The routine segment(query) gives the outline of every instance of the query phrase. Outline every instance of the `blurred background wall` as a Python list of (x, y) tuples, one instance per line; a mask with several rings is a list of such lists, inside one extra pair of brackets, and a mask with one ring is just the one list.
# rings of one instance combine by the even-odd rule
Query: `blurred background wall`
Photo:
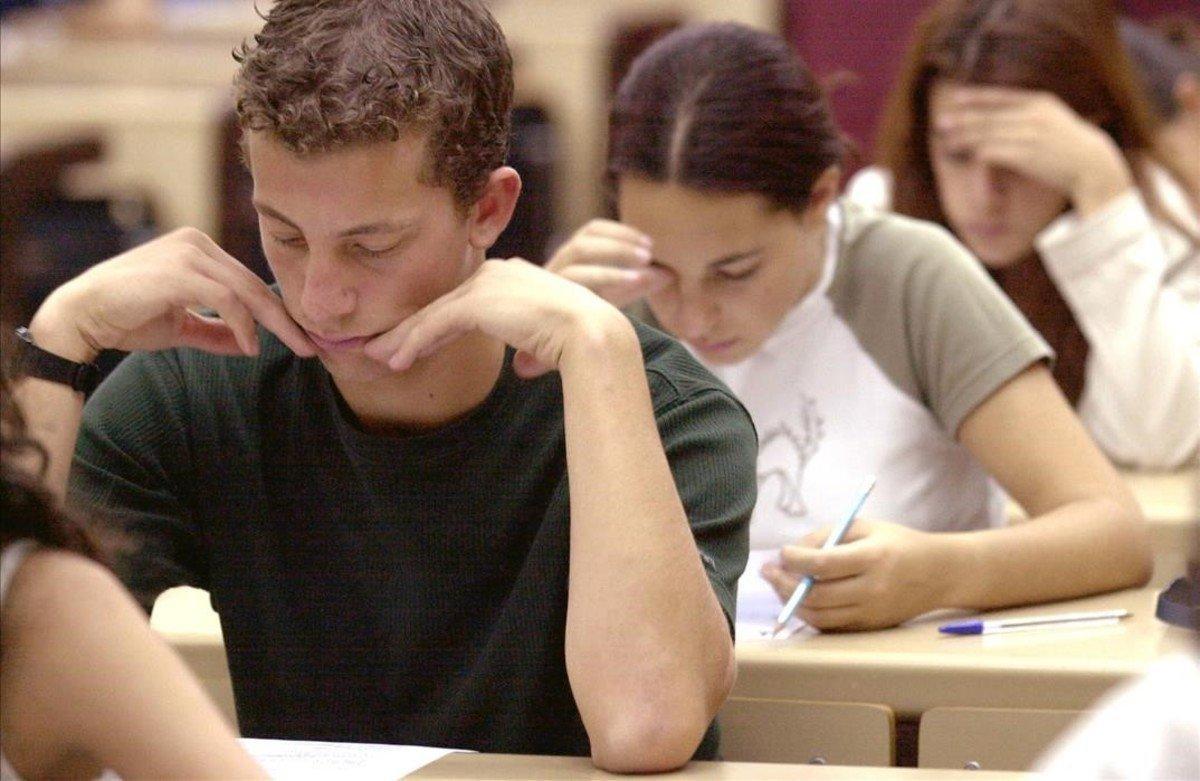
[[(213, 235), (225, 248), (267, 277), (249, 199), (251, 182), (239, 159), (228, 91), (235, 67), (230, 52), (260, 25), (251, 0), (0, 0), (0, 240), (5, 298), (21, 320), (50, 288), (95, 262), (162, 231), (191, 224)], [(508, 37), (516, 60), (517, 103), (512, 162), (527, 182), (519, 213), (494, 253), (543, 260), (563, 235), (606, 210), (602, 176), (607, 101), (613, 87), (632, 58), (659, 35), (690, 20), (731, 19), (782, 33), (832, 85), (834, 110), (861, 153), (850, 168), (869, 161), (878, 116), (914, 22), (928, 0), (493, 0), (491, 6)], [(1142, 20), (1197, 13), (1195, 0), (1122, 0), (1123, 11)]]

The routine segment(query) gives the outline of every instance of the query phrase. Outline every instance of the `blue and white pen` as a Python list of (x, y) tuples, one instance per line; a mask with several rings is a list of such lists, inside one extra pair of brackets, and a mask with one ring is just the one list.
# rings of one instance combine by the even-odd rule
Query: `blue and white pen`
[(1129, 610), (1118, 610), (1068, 613), (1035, 617), (986, 621), (969, 621), (946, 624), (939, 627), (939, 632), (954, 635), (975, 635), (1050, 628), (1080, 628), (1111, 625), (1131, 615)]
[[(840, 543), (875, 486), (876, 478), (872, 475), (867, 481), (849, 512), (830, 533), (821, 548), (823, 550), (831, 548)], [(771, 634), (774, 638), (790, 622), (796, 610), (816, 582), (812, 576), (806, 576), (800, 583), (785, 604), (778, 615), (775, 627)]]

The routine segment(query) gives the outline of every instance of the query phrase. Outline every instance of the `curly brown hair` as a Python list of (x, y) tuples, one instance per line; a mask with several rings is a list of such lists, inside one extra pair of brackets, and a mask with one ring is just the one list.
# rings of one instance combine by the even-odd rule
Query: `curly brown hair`
[(429, 134), (424, 182), (449, 188), (460, 208), (477, 201), (489, 174), (504, 163), (508, 148), (513, 87), (511, 55), (501, 30), (487, 8), (475, 0), (281, 0), (269, 9), (262, 31), (236, 49), (233, 56), (241, 66), (235, 81), (237, 115), (243, 130), (267, 130), (293, 152), (303, 155), (328, 151), (348, 144), (398, 140), (406, 130), (415, 129)]

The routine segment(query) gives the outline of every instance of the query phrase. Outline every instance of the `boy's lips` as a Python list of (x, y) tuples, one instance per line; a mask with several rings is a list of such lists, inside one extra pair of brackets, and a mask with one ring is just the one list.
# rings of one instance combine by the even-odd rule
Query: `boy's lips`
[(373, 336), (323, 336), (306, 329), (306, 333), (316, 346), (323, 351), (330, 352), (344, 351), (358, 349), (367, 343)]

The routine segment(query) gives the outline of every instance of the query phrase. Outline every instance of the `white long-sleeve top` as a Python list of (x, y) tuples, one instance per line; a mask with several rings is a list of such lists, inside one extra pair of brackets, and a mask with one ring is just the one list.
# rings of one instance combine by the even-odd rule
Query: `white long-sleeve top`
[[(1153, 468), (1175, 467), (1196, 458), (1200, 445), (1200, 247), (1176, 230), (1152, 217), (1139, 190), (1132, 188), (1083, 220), (1072, 211), (1052, 222), (1034, 240), (1045, 267), (1067, 303), (1090, 346), (1083, 392), (1077, 411), (1098, 444), (1115, 461), (1130, 466)], [(890, 206), (890, 177), (880, 169), (868, 168), (853, 177), (846, 192), (850, 199), (879, 208)], [(1200, 235), (1200, 222), (1179, 188), (1165, 175), (1154, 172), (1155, 185), (1166, 207), (1188, 229)]]

